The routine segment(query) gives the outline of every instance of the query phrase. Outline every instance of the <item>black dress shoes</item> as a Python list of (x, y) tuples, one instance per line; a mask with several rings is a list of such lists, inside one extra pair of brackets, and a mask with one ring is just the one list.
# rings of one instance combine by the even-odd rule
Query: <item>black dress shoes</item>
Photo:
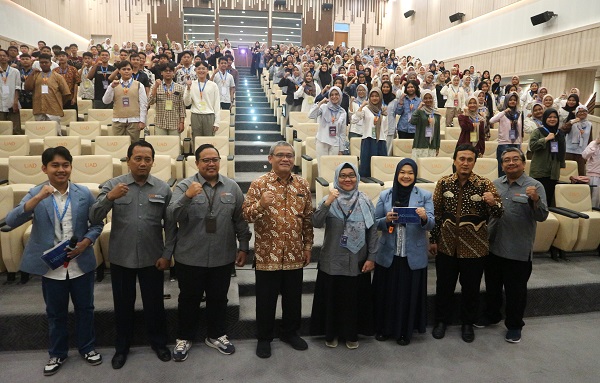
[(121, 369), (124, 365), (125, 364), (127, 359), (127, 355), (125, 354), (120, 353), (116, 353), (113, 357), (111, 361), (112, 367), (114, 369)]
[(166, 346), (162, 346), (156, 347), (153, 346), (152, 348), (155, 352), (157, 356), (161, 361), (166, 362), (170, 361), (172, 357), (171, 352)]
[(475, 337), (474, 329), (472, 324), (463, 324), (461, 328), (462, 336), (463, 341), (470, 343), (474, 341)]
[(378, 341), (385, 341), (389, 338), (387, 336), (380, 334), (376, 334), (375, 339)]
[(440, 339), (444, 338), (447, 327), (447, 325), (446, 324), (442, 322), (438, 322), (434, 327), (432, 332), (432, 336), (436, 339)]

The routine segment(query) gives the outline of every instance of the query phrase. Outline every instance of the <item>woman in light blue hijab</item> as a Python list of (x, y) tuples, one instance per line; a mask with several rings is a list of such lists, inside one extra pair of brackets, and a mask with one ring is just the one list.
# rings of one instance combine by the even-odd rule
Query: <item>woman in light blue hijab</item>
[(318, 271), (313, 302), (310, 331), (312, 335), (324, 335), (327, 347), (337, 347), (339, 339), (344, 341), (349, 349), (358, 348), (358, 334), (373, 335), (371, 276), (377, 251), (377, 230), (374, 217), (374, 207), (368, 196), (358, 190), (360, 179), (357, 167), (349, 163), (343, 163), (336, 168), (333, 188), (327, 197), (323, 198), (313, 217), (313, 225), (317, 228), (325, 227), (325, 238), (319, 258)]

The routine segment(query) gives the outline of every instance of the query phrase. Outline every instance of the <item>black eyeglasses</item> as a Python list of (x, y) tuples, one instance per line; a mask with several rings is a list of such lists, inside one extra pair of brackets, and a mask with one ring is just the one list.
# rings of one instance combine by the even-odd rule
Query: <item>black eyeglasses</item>
[(220, 162), (220, 158), (218, 157), (214, 157), (216, 158), (206, 158), (200, 159), (200, 161), (206, 164), (212, 163), (216, 163), (215, 164)]

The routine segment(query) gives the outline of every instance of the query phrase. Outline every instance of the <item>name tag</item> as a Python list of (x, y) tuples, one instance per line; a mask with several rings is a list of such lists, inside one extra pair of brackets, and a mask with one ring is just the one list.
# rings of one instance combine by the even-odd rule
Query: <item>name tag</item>
[(329, 136), (331, 137), (335, 137), (337, 132), (337, 127), (335, 126), (330, 126), (329, 129)]
[(454, 101), (454, 107), (458, 107), (458, 101), (456, 98)]
[(470, 132), (470, 142), (476, 142), (478, 141), (477, 136), (477, 132), (473, 131), (474, 132)]
[(102, 82), (103, 88), (104, 89), (106, 90), (107, 89), (109, 84), (107, 80), (103, 80)]
[(308, 96), (307, 98), (307, 102), (310, 104), (314, 104), (314, 97), (312, 96)]
[(551, 141), (550, 144), (551, 153), (558, 153), (559, 151), (558, 142), (556, 141)]
[(206, 233), (216, 233), (217, 225), (216, 226), (217, 221), (216, 217), (206, 217), (205, 220), (205, 229)]
[(425, 137), (427, 138), (431, 138), (433, 135), (433, 127), (429, 126), (427, 127), (426, 128), (425, 133)]
[(511, 141), (515, 141), (517, 138), (517, 131), (513, 129), (512, 128), (509, 132), (509, 138)]
[(165, 105), (165, 110), (169, 111), (173, 110), (173, 101), (171, 100), (166, 100)]
[(199, 106), (201, 111), (203, 111), (207, 110), (207, 103), (204, 101), (200, 101), (200, 102)]
[(155, 202), (164, 203), (165, 201), (165, 197), (161, 195), (155, 194), (149, 194), (148, 196), (148, 200), (151, 202)]
[(43, 94), (47, 94), (49, 93), (49, 89), (48, 85), (42, 85), (41, 88), (41, 93)]
[(122, 106), (124, 107), (128, 107), (130, 106), (129, 97), (126, 96), (122, 98)]

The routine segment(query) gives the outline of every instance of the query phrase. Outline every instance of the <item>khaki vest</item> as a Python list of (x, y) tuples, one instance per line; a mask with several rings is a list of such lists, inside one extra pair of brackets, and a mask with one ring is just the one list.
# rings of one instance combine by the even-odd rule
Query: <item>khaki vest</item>
[[(139, 95), (140, 83), (134, 79), (126, 95), (125, 94), (122, 84), (114, 88), (114, 94), (113, 117), (116, 118), (140, 118), (140, 112)], [(123, 97), (129, 97), (129, 106), (124, 108), (123, 104)]]

